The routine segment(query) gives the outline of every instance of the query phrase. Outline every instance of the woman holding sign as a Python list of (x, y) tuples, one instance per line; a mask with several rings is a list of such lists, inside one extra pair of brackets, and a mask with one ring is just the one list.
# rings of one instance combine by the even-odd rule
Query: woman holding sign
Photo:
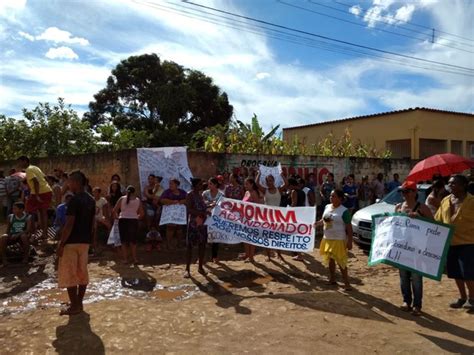
[[(169, 182), (169, 189), (165, 190), (161, 196), (160, 201), (162, 205), (186, 204), (186, 191), (179, 189), (180, 181), (177, 179), (171, 179)], [(176, 249), (177, 243), (183, 238), (182, 228), (180, 225), (172, 224), (166, 224), (166, 239), (167, 249), (169, 250), (172, 245), (172, 249)]]
[[(400, 279), (400, 285), (403, 298), (403, 303), (400, 308), (404, 311), (412, 311), (412, 314), (417, 316), (421, 315), (423, 287), (423, 281), (422, 276), (414, 272), (402, 269), (399, 269)], [(407, 215), (412, 218), (422, 217), (432, 219), (434, 218), (428, 206), (417, 201), (417, 183), (410, 181), (405, 181), (401, 187), (404, 202), (397, 205), (395, 209), (395, 212), (408, 214)], [(413, 302), (413, 309), (412, 306), (412, 300)]]
[(344, 191), (335, 188), (330, 195), (330, 204), (326, 205), (322, 218), (316, 225), (324, 225), (324, 235), (320, 245), (320, 253), (323, 258), (324, 263), (329, 266), (329, 279), (328, 284), (333, 285), (337, 285), (335, 272), (336, 270), (336, 264), (338, 264), (342, 274), (346, 292), (352, 289), (349, 282), (347, 266), (348, 256), (348, 250), (352, 250), (352, 235), (351, 216), (349, 210), (342, 205), (344, 198)]

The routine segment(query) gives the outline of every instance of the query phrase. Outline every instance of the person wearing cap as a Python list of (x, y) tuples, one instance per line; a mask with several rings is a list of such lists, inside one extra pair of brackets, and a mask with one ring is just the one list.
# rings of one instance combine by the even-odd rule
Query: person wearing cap
[(128, 262), (128, 255), (131, 254), (133, 265), (138, 266), (138, 261), (136, 252), (137, 244), (138, 229), (139, 227), (138, 220), (143, 218), (145, 214), (143, 206), (140, 200), (136, 195), (136, 189), (130, 185), (126, 188), (126, 195), (121, 197), (117, 202), (114, 208), (113, 213), (114, 216), (118, 217), (118, 223), (123, 261), (126, 265)]
[[(421, 275), (417, 273), (403, 269), (399, 269), (401, 291), (403, 298), (403, 303), (400, 308), (404, 311), (409, 312), (417, 316), (421, 315), (423, 290), (423, 279)], [(424, 204), (417, 201), (418, 196), (417, 191), (417, 186), (416, 182), (410, 181), (406, 181), (400, 186), (404, 201), (396, 206), (395, 212), (407, 214), (411, 218), (423, 217), (424, 218), (433, 219), (433, 216), (429, 207)]]
[(443, 199), (435, 216), (435, 220), (454, 226), (454, 233), (448, 253), (446, 266), (448, 278), (454, 279), (458, 288), (460, 296), (458, 300), (450, 304), (450, 308), (467, 308), (470, 312), (474, 311), (474, 196), (467, 192), (468, 184), (468, 179), (462, 175), (454, 175), (449, 179), (448, 186), (451, 194)]

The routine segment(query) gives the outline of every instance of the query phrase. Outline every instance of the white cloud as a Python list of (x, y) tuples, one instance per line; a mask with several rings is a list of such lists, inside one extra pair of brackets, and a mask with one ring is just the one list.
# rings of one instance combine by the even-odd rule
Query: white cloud
[(359, 16), (361, 14), (362, 10), (360, 6), (359, 5), (356, 5), (352, 6), (349, 10), (349, 12), (355, 15), (355, 16)]
[(23, 58), (6, 62), (0, 68), (0, 77), (13, 73), (19, 78), (23, 79), (28, 78), (28, 84), (17, 86), (5, 83), (0, 86), (0, 98), (0, 112), (11, 111), (20, 113), (22, 107), (32, 108), (36, 106), (38, 102), (55, 102), (58, 96), (64, 97), (68, 104), (77, 105), (86, 105), (93, 99), (93, 95), (105, 86), (107, 78), (110, 74), (110, 68), (87, 64), (69, 61), (53, 61), (42, 58)]
[(37, 41), (38, 40), (52, 41), (53, 42), (58, 43), (79, 44), (84, 46), (89, 45), (89, 41), (87, 39), (79, 37), (73, 37), (71, 33), (67, 31), (62, 30), (56, 27), (49, 27), (41, 34), (35, 37)]
[[(106, 40), (100, 48), (95, 38), (84, 32), (94, 45), (81, 48), (94, 58), (94, 63), (107, 61), (107, 65), (84, 64), (77, 61), (51, 61), (44, 58), (15, 58), (6, 62), (0, 73), (14, 73), (19, 78), (29, 78), (37, 85), (16, 87), (9, 83), (2, 92), (0, 103), (0, 113), (5, 106), (14, 107), (32, 105), (40, 101), (55, 101), (57, 96), (65, 97), (66, 102), (76, 105), (85, 105), (93, 99), (93, 95), (105, 86), (110, 71), (120, 60), (132, 55), (155, 52), (164, 60), (172, 60), (186, 67), (201, 70), (212, 78), (219, 87), (228, 93), (238, 119), (248, 121), (255, 111), (265, 129), (280, 123), (283, 127), (363, 114), (374, 113), (373, 102), (388, 109), (399, 109), (414, 106), (423, 106), (464, 111), (473, 110), (474, 95), (471, 78), (399, 66), (370, 59), (354, 59), (326, 70), (314, 69), (301, 58), (289, 60), (294, 64), (284, 64), (266, 39), (246, 32), (199, 21), (132, 2), (106, 3), (112, 17), (116, 15), (115, 11), (126, 12), (133, 23), (139, 22), (148, 23), (150, 33), (156, 33), (156, 39), (151, 39), (136, 31), (124, 36), (113, 30), (102, 28), (91, 29), (91, 34), (99, 32)], [(433, 22), (439, 24), (438, 29), (463, 35), (472, 31), (472, 10), (467, 12), (465, 6), (443, 2), (423, 9), (425, 16), (434, 16)], [(422, 58), (466, 66), (472, 66), (472, 57), (439, 45), (450, 41), (435, 43), (418, 43), (396, 49), (401, 53)], [(394, 24), (402, 20), (397, 18), (397, 2), (379, 2), (374, 13), (384, 19), (389, 15)], [(420, 84), (410, 75), (424, 75), (428, 84)], [(123, 51), (117, 52), (107, 43), (119, 43)], [(209, 6), (223, 7), (221, 2), (207, 2)], [(239, 9), (230, 9), (226, 2), (226, 8), (235, 13)], [(68, 32), (68, 36), (60, 38), (75, 38)], [(82, 61), (89, 57), (81, 55)], [(56, 23), (59, 28), (64, 28), (61, 24)]]
[(26, 4), (26, 0), (1, 0), (0, 3), (0, 17), (13, 18), (17, 12), (23, 10)]
[(69, 47), (61, 46), (62, 47), (54, 48), (50, 48), (46, 54), (45, 53), (45, 57), (52, 59), (70, 59), (74, 60), (79, 58), (77, 54), (70, 48)]
[(397, 10), (395, 15), (395, 19), (402, 22), (407, 22), (411, 20), (414, 10), (415, 12), (415, 7), (413, 4), (409, 4), (401, 7)]
[(78, 37), (73, 37), (71, 33), (67, 31), (62, 30), (56, 27), (48, 27), (44, 32), (39, 35), (35, 36), (23, 31), (19, 31), (18, 34), (22, 37), (30, 41), (40, 40), (49, 41), (56, 43), (78, 44), (84, 46), (86, 46), (90, 44), (88, 40), (84, 38)]
[(19, 31), (18, 34), (22, 37), (30, 41), (34, 41), (35, 39), (36, 38), (32, 35), (28, 33), (21, 31)]
[(270, 77), (271, 75), (269, 73), (265, 72), (260, 72), (255, 75), (256, 80), (262, 80)]

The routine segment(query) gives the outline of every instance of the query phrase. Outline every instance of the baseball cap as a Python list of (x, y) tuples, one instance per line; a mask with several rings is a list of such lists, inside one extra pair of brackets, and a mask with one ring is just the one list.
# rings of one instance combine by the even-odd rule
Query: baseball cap
[(412, 190), (416, 191), (417, 190), (417, 186), (416, 182), (412, 181), (405, 180), (401, 187), (402, 190)]

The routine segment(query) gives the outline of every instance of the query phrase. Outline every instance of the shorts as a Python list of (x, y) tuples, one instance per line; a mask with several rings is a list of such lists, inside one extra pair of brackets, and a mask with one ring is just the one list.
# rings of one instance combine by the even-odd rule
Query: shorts
[(121, 244), (136, 244), (137, 242), (138, 226), (138, 219), (134, 219), (120, 218), (119, 221), (119, 231)]
[(9, 236), (6, 234), (1, 236), (2, 238), (6, 238), (6, 241), (7, 245), (12, 245), (18, 243), (22, 243), (22, 236), (26, 234), (24, 233), (18, 233)]
[(88, 258), (89, 244), (80, 243), (74, 244), (65, 244), (64, 249), (63, 256), (59, 258), (58, 273), (58, 284), (60, 288), (65, 288), (74, 287), (80, 285), (87, 285), (89, 281), (87, 266), (88, 262)]
[(467, 244), (465, 245), (459, 245), (451, 246), (448, 252), (447, 261), (447, 274), (449, 278), (457, 279), (459, 280), (474, 281), (474, 244)]
[(31, 195), (27, 198), (25, 207), (27, 213), (35, 213), (39, 211), (40, 210), (48, 210), (51, 204), (52, 198), (52, 192), (46, 192), (48, 193), (38, 194), (39, 198), (40, 196), (41, 202), (37, 202), (39, 201), (34, 197), (36, 195)]

